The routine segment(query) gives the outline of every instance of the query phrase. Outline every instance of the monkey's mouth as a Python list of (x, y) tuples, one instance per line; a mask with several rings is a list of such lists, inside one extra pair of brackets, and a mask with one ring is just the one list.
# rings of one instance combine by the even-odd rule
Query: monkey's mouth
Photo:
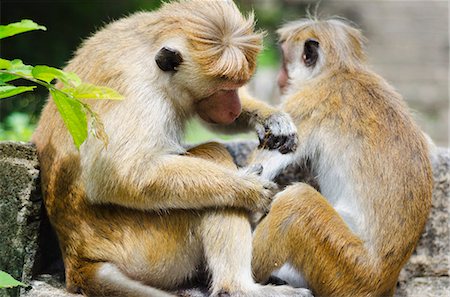
[(202, 117), (200, 118), (209, 124), (217, 125), (218, 123), (210, 118), (209, 116), (204, 116), (206, 117)]

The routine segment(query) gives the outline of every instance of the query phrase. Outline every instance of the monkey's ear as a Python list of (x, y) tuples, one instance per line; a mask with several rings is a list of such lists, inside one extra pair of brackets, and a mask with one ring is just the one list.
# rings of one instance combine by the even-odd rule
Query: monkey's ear
[(183, 62), (183, 59), (179, 51), (165, 47), (162, 47), (158, 52), (155, 57), (155, 59), (156, 63), (161, 70), (166, 72), (167, 71), (176, 71), (178, 70), (178, 66)]
[(302, 57), (304, 63), (306, 67), (310, 67), (315, 66), (319, 56), (318, 49), (319, 51), (319, 42), (313, 39), (307, 39), (304, 45), (304, 49)]

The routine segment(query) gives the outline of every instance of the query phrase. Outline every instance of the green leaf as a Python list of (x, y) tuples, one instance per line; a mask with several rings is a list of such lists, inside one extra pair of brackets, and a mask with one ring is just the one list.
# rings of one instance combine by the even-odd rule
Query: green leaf
[(33, 68), (32, 73), (33, 77), (37, 79), (42, 80), (49, 83), (54, 79), (58, 79), (63, 82), (65, 86), (71, 86), (76, 87), (81, 84), (81, 79), (74, 73), (70, 73), (56, 68), (43, 65), (38, 65)]
[[(0, 73), (0, 84), (3, 84), (7, 82), (18, 78), (19, 77), (10, 74), (4, 73)], [(2, 69), (7, 70), (12, 66), (12, 65), (11, 61), (4, 59), (0, 58), (0, 72)]]
[(16, 59), (12, 60), (12, 61), (0, 58), (0, 69), (2, 69), (14, 71), (32, 71), (30, 70), (34, 67), (33, 66), (24, 64), (21, 59)]
[[(3, 83), (14, 80), (19, 78), (18, 76), (14, 75), (14, 73), (20, 75), (27, 76), (31, 77), (32, 75), (33, 66), (29, 65), (25, 65), (21, 60), (17, 59), (11, 61), (4, 59), (0, 58), (0, 82), (4, 82)], [(9, 73), (1, 73), (3, 71), (11, 72)]]
[(37, 87), (34, 86), (30, 86), (28, 87), (22, 86), (18, 86), (18, 87), (10, 85), (3, 85), (1, 86), (0, 87), (0, 99), (9, 97), (25, 92), (33, 90), (33, 89)]
[(25, 284), (14, 279), (12, 276), (5, 272), (0, 270), (0, 288), (10, 288), (18, 286), (28, 287)]
[(0, 85), (4, 84), (5, 83), (19, 78), (20, 77), (11, 74), (5, 73), (0, 73)]
[(23, 75), (28, 76), (32, 76), (32, 74), (33, 66), (24, 64), (20, 59), (15, 59), (11, 61), (11, 66), (8, 70), (8, 71)]
[(124, 97), (116, 91), (110, 88), (106, 87), (97, 86), (90, 84), (86, 83), (82, 83), (82, 84), (75, 88), (64, 88), (61, 90), (70, 94), (74, 97), (78, 99), (103, 99), (118, 100), (122, 100)]
[(57, 90), (50, 90), (51, 95), (64, 122), (72, 137), (77, 148), (84, 142), (87, 137), (88, 133), (87, 119), (83, 105), (78, 101), (71, 98), (62, 92)]
[(12, 36), (21, 33), (34, 30), (46, 30), (46, 27), (42, 26), (41, 26), (30, 20), (25, 19), (20, 22), (13, 23), (6, 25), (0, 25), (0, 39)]
[(12, 64), (11, 61), (4, 59), (0, 58), (0, 69), (8, 69), (10, 68)]

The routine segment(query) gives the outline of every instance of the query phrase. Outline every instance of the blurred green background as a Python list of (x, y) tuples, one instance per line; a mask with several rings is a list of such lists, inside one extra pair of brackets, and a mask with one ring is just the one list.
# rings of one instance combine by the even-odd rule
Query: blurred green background
[[(80, 0), (76, 1), (70, 0), (57, 1), (53, 0), (0, 0), (1, 24), (3, 25), (25, 19), (30, 19), (47, 27), (47, 31), (36, 31), (26, 33), (0, 41), (0, 57), (7, 59), (18, 58), (31, 65), (46, 65), (63, 68), (83, 39), (89, 36), (107, 23), (137, 11), (157, 9), (161, 4), (161, 0)], [(39, 88), (34, 92), (0, 100), (0, 140), (13, 140), (28, 141), (38, 120), (40, 112), (47, 98), (47, 93), (45, 89)], [(258, 21), (257, 26), (271, 33), (267, 34), (265, 38), (265, 49), (259, 57), (259, 67), (277, 67), (278, 59), (278, 53), (273, 33), (280, 22), (282, 11), (290, 11), (293, 17), (304, 14), (305, 4), (299, 3), (294, 5), (287, 2), (282, 5), (261, 5), (256, 1), (237, 1), (238, 6), (245, 12), (254, 10)], [(195, 121), (188, 125), (188, 132), (185, 139), (189, 142), (198, 142), (213, 138), (229, 139), (233, 136), (222, 135), (210, 132), (203, 128)], [(254, 135), (238, 135), (237, 137), (249, 138)], [(286, 9), (285, 5), (296, 8)]]
[[(260, 56), (257, 72), (250, 84), (250, 90), (259, 98), (275, 103), (278, 95), (275, 83), (278, 65), (278, 50), (274, 33), (277, 28), (287, 21), (304, 17), (307, 8), (314, 13), (318, 4), (319, 17), (341, 16), (350, 20), (359, 27), (368, 39), (366, 48), (370, 65), (402, 94), (413, 111), (417, 121), (424, 131), (430, 135), (437, 144), (448, 146), (449, 134), (449, 1), (445, 0), (382, 0), (366, 1), (342, 0), (236, 0), (238, 5), (244, 13), (254, 9), (257, 20), (257, 26), (267, 32), (264, 43), (265, 49)], [(0, 24), (6, 24), (28, 18), (47, 27), (48, 31), (35, 31), (0, 40), (0, 56), (7, 59), (20, 58), (27, 64), (36, 65), (43, 64), (62, 68), (82, 41), (107, 23), (140, 10), (151, 10), (160, 6), (161, 0), (0, 0)], [(0, 100), (0, 140), (28, 140), (33, 130), (47, 96), (46, 91), (38, 88), (35, 92), (12, 98)], [(230, 137), (211, 133), (201, 128), (198, 122), (190, 123), (186, 138), (190, 142), (198, 142), (217, 137), (226, 139)], [(251, 134), (243, 137), (255, 137)]]

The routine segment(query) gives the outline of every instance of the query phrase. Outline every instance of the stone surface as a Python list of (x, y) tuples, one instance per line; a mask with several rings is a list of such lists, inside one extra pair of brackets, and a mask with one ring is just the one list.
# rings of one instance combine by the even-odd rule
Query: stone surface
[(65, 289), (63, 284), (57, 280), (51, 275), (45, 274), (47, 275), (40, 275), (37, 279), (32, 281), (30, 285), (31, 285), (31, 289), (23, 292), (20, 296), (25, 297), (78, 297), (82, 295), (68, 293)]
[[(27, 283), (31, 280), (33, 265), (37, 248), (37, 240), (41, 207), (42, 202), (39, 188), (37, 188), (39, 175), (38, 162), (34, 148), (31, 144), (8, 142), (0, 142), (0, 232), (1, 236), (0, 245), (0, 270), (6, 271), (17, 279), (21, 279)], [(13, 296), (17, 296), (19, 289), (0, 289), (0, 297)]]
[(450, 151), (447, 149), (439, 149), (436, 157), (433, 161), (434, 182), (433, 197), (433, 206), (426, 227), (415, 252), (406, 266), (403, 271), (400, 280), (406, 280), (418, 276), (430, 277), (449, 276), (449, 270), (450, 242), (449, 230), (450, 176)]
[(240, 142), (226, 142), (224, 143), (228, 150), (232, 156), (237, 166), (242, 167), (246, 165), (247, 164), (247, 160), (251, 152), (257, 147), (258, 143), (257, 141), (245, 141)]
[(450, 199), (450, 149), (439, 148), (433, 155), (432, 161), (434, 177), (433, 198), (433, 203), (427, 224), (415, 251), (401, 272), (396, 297), (403, 297), (450, 296), (449, 262), (450, 252), (450, 225), (449, 217), (450, 211), (449, 207)]
[(450, 294), (450, 279), (447, 275), (446, 277), (416, 277), (411, 279), (405, 283), (400, 283), (397, 293), (395, 297), (405, 296), (410, 297), (448, 297)]

